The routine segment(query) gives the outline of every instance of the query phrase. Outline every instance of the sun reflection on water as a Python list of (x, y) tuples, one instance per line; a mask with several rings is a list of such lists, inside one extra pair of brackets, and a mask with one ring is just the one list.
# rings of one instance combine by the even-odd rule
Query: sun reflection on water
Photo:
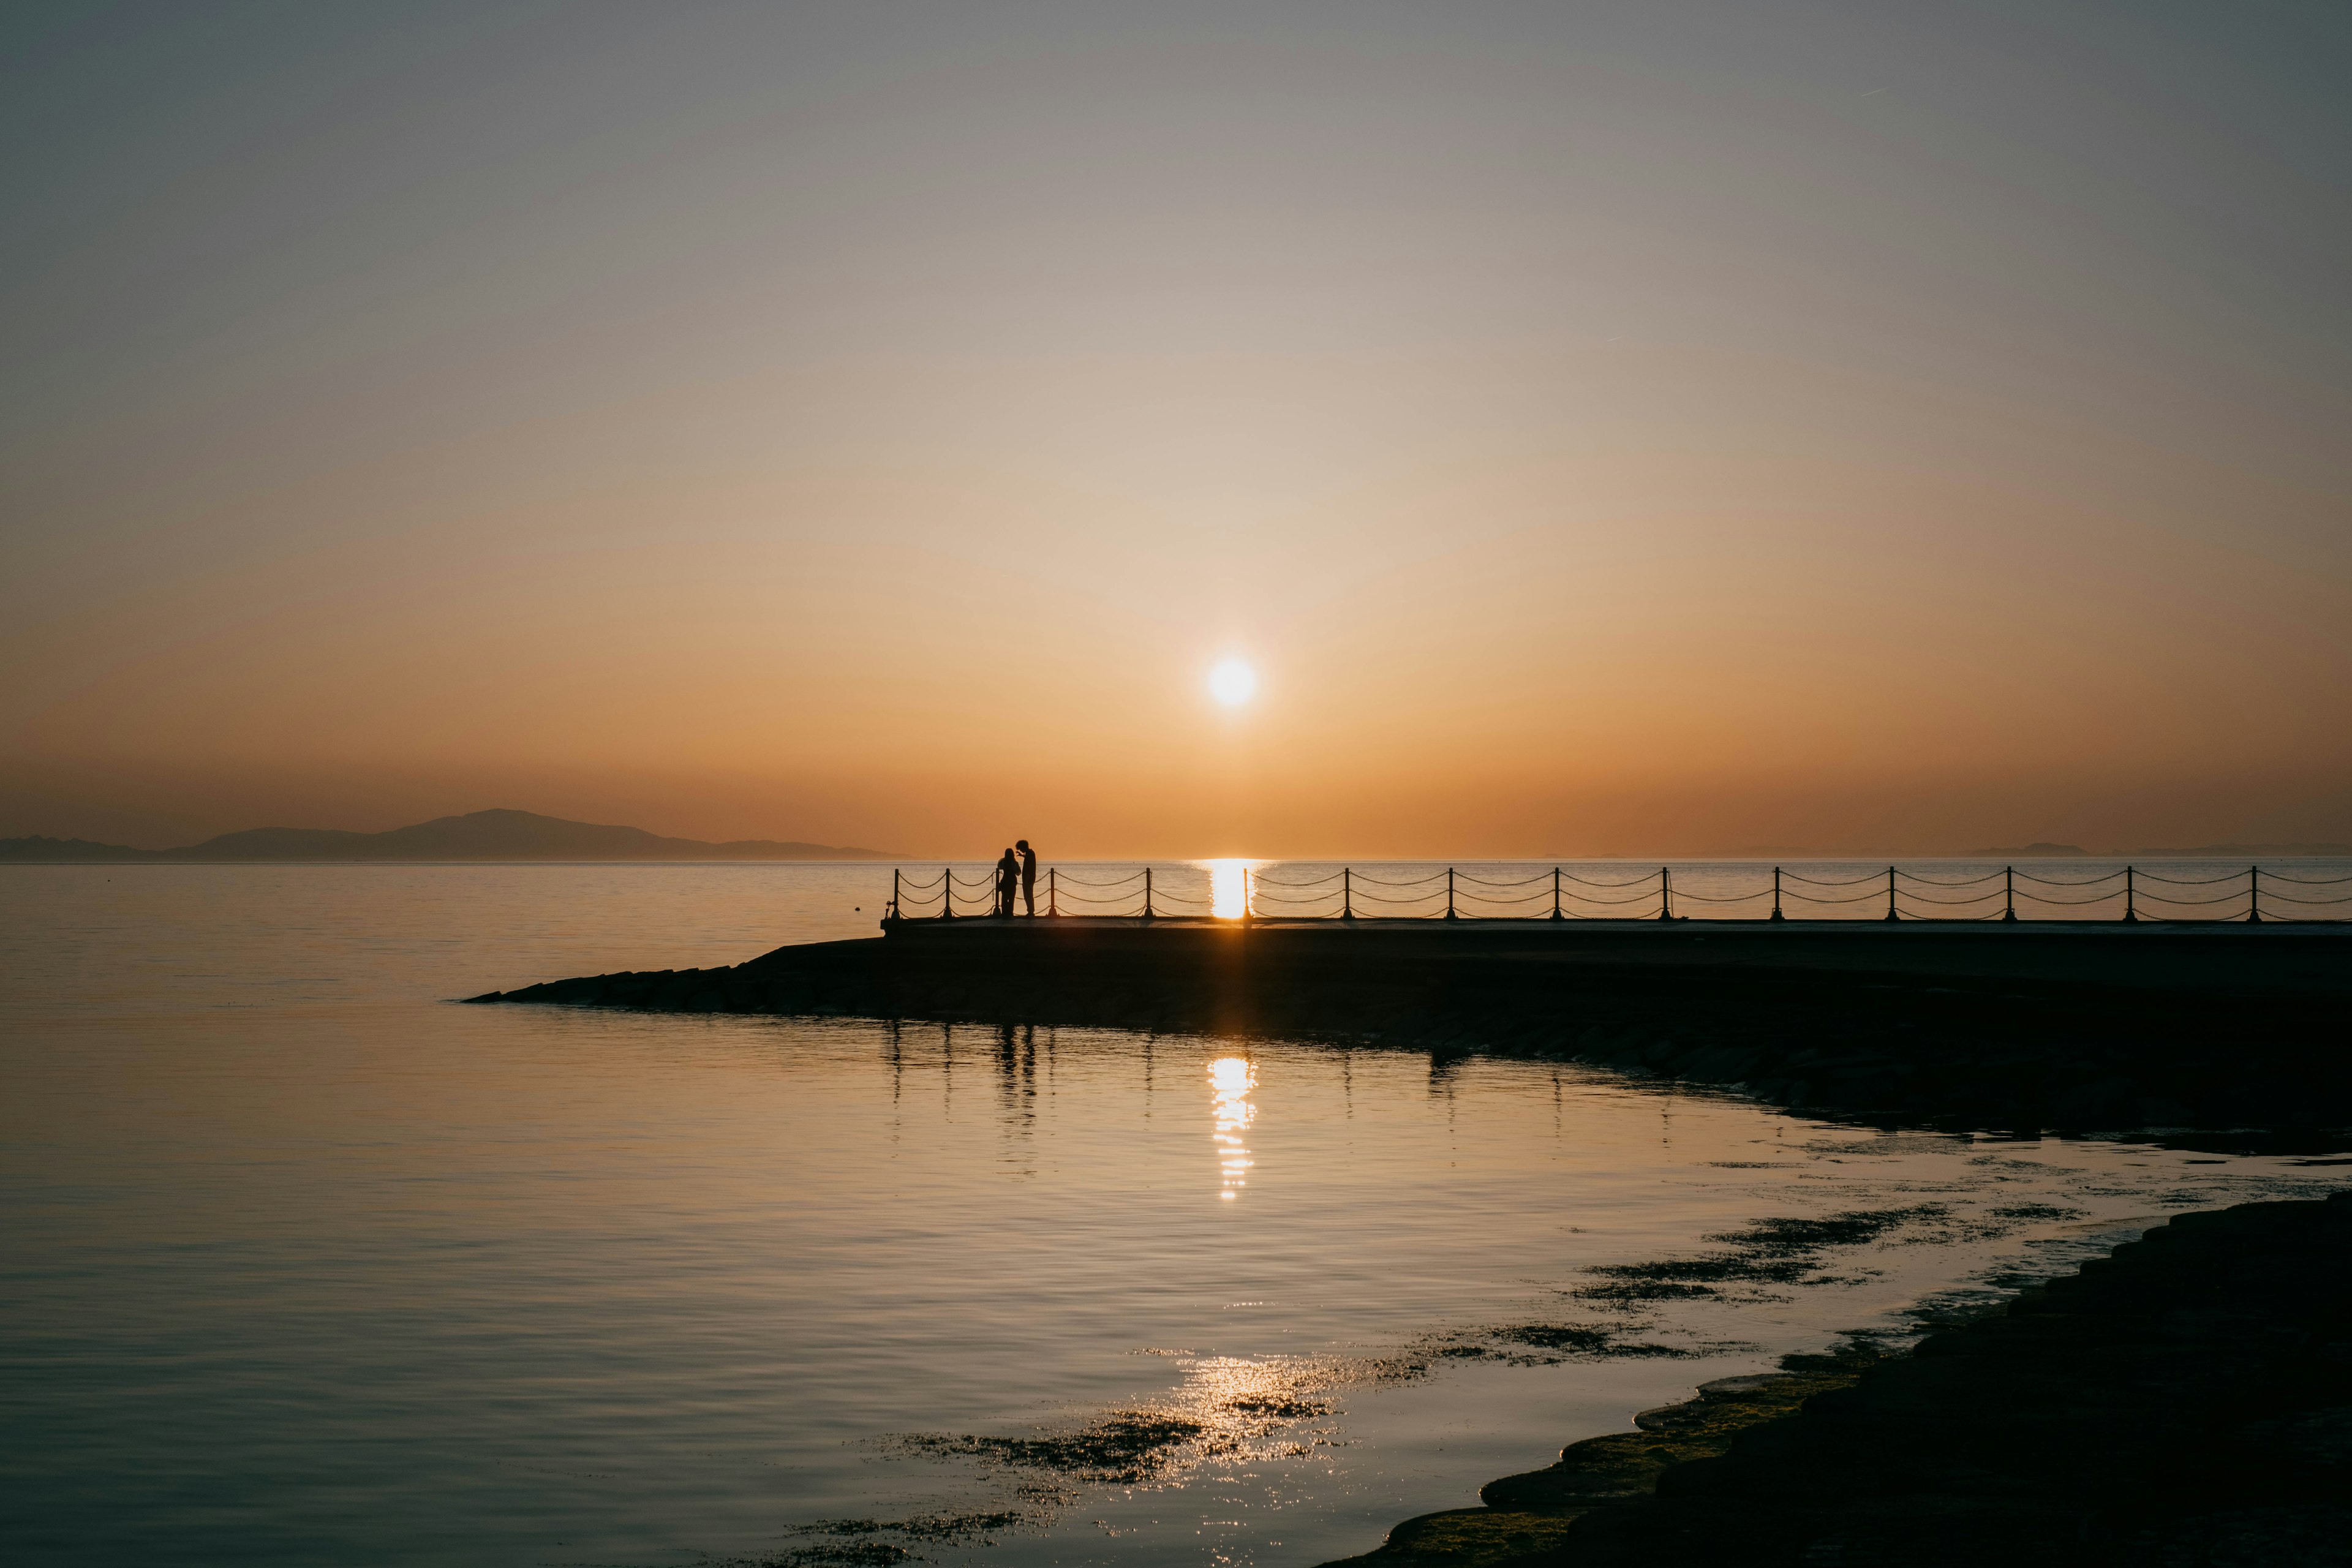
[(1240, 858), (1210, 859), (1202, 863), (1210, 873), (1212, 914), (1219, 919), (1240, 919), (1247, 910), (1250, 898), (1249, 875), (1261, 862)]
[(1255, 1065), (1242, 1058), (1223, 1058), (1210, 1063), (1209, 1071), (1213, 1100), (1213, 1140), (1217, 1146), (1221, 1177), (1221, 1197), (1232, 1201), (1247, 1183), (1247, 1173), (1254, 1163), (1244, 1135), (1257, 1112), (1247, 1098), (1258, 1084)]

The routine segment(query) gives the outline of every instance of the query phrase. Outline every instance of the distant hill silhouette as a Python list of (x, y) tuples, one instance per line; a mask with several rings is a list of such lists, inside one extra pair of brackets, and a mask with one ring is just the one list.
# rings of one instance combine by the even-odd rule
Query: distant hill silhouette
[(490, 809), (373, 834), (328, 829), (267, 827), (226, 834), (187, 847), (156, 850), (40, 837), (0, 839), (0, 861), (47, 862), (450, 861), (866, 860), (904, 858), (890, 852), (790, 841), (749, 840), (715, 843), (657, 836), (635, 827), (580, 823), (514, 809)]
[(61, 839), (39, 836), (0, 840), (0, 861), (69, 862), (87, 861), (115, 862), (161, 859), (163, 852), (144, 850), (80, 839)]

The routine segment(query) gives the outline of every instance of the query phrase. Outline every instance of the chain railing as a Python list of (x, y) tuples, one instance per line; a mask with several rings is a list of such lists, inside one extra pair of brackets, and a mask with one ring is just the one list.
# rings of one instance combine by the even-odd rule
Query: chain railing
[[(1797, 920), (2017, 923), (2036, 921), (2110, 921), (2117, 923), (2334, 922), (2352, 916), (2318, 912), (2352, 903), (2352, 891), (2316, 897), (2300, 889), (2352, 885), (2352, 874), (2315, 879), (2258, 865), (2206, 878), (2179, 878), (2129, 865), (2086, 878), (2045, 877), (2008, 866), (1973, 877), (1933, 877), (1893, 866), (1855, 878), (1822, 879), (1775, 865), (1769, 881), (1748, 890), (1703, 892), (1676, 889), (1671, 865), (1618, 879), (1591, 878), (1560, 865), (1525, 877), (1496, 879), (1453, 867), (1410, 878), (1375, 876), (1346, 866), (1318, 878), (1291, 881), (1243, 869), (1238, 908), (1224, 914), (1191, 885), (1173, 889), (1149, 866), (1108, 880), (1088, 880), (1050, 867), (1035, 888), (1037, 917), (1091, 916), (1142, 920), (1227, 918), (1238, 921), (1464, 920), (1675, 921), (1696, 918), (1782, 922)], [(1006, 918), (996, 876), (968, 877), (945, 867), (921, 881), (896, 869), (887, 918), (893, 921)], [(1189, 881), (1204, 874), (1199, 867), (1181, 867)]]

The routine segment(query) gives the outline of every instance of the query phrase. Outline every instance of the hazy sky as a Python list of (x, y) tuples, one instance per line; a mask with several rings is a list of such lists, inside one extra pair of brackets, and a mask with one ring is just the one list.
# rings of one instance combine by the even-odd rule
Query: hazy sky
[[(1767, 847), (1926, 851), (2046, 837), (2105, 845), (2352, 837), (2352, 7), (2317, 4), (1128, 5), (46, 5), (20, 0), (0, 21), (0, 828), (165, 844), (263, 823), (371, 828), (500, 805), (710, 837), (759, 836), (981, 853), (1024, 832), (1050, 854), (1708, 853)], [(1204, 679), (1229, 654), (1257, 666), (1258, 699), (1220, 710)]]

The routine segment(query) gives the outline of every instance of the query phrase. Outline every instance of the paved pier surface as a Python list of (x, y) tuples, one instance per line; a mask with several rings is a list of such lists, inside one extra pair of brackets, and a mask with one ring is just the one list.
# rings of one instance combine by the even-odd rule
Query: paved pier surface
[(1624, 969), (2032, 980), (2067, 985), (2274, 996), (2286, 994), (2352, 995), (2352, 924), (1928, 921), (1418, 920), (1297, 921), (1044, 917), (895, 921), (887, 941), (906, 961), (932, 965), (995, 962), (1136, 968), (1271, 963), (1335, 969), (1454, 968), (1497, 963), (1555, 966), (1559, 971)]

